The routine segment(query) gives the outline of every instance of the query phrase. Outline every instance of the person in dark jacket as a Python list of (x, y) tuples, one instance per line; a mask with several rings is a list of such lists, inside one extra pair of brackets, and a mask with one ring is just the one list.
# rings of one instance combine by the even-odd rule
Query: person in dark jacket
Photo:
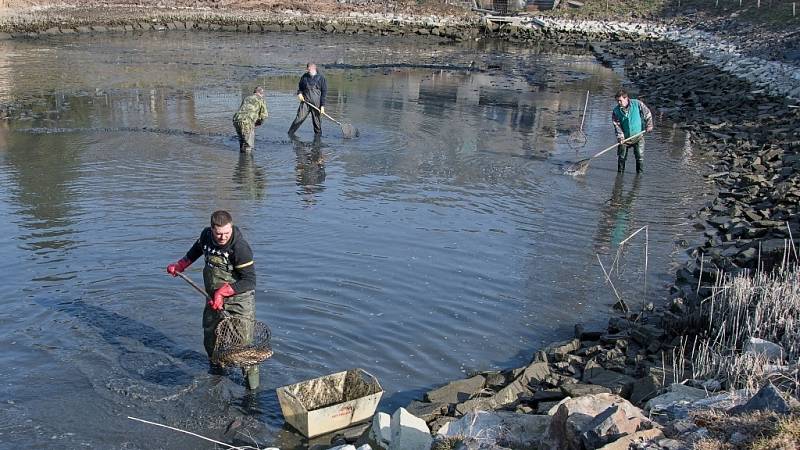
[[(297, 92), (297, 97), (300, 102), (296, 116), (288, 131), (288, 135), (293, 135), (302, 124), (310, 112), (312, 118), (313, 126), (315, 135), (321, 134), (321, 116), (320, 112), (324, 113), (325, 103), (327, 91), (327, 82), (323, 75), (319, 74), (315, 63), (307, 63), (307, 72), (301, 76)], [(314, 106), (313, 109), (309, 104)]]
[[(241, 317), (248, 319), (242, 323), (252, 323), (255, 319), (255, 299), (256, 275), (252, 251), (239, 228), (233, 224), (233, 219), (227, 211), (217, 210), (211, 216), (210, 227), (205, 228), (185, 256), (175, 263), (167, 265), (167, 272), (173, 276), (182, 272), (200, 257), (204, 257), (203, 275), (205, 289), (210, 299), (203, 310), (204, 347), (210, 359), (216, 344), (216, 327), (222, 319), (223, 310), (233, 317)], [(255, 390), (259, 384), (259, 374), (258, 365), (243, 368), (243, 374), (246, 379), (248, 389)], [(220, 369), (212, 364), (212, 370)]]
[(633, 148), (637, 173), (643, 173), (644, 134), (628, 141), (625, 140), (644, 131), (649, 132), (653, 130), (653, 120), (651, 111), (643, 102), (637, 99), (631, 99), (625, 90), (621, 89), (615, 95), (617, 105), (612, 112), (612, 121), (619, 145), (617, 149), (618, 159), (618, 172), (624, 172), (628, 151)]

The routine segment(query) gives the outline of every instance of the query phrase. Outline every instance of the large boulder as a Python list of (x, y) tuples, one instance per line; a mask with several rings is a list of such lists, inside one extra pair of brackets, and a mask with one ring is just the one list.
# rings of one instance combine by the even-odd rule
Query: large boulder
[(369, 442), (377, 449), (384, 450), (388, 450), (391, 442), (391, 417), (387, 413), (379, 412), (373, 416), (372, 425), (369, 434)]
[(389, 450), (429, 450), (432, 442), (432, 437), (429, 429), (425, 421), (411, 414), (403, 408), (399, 408), (392, 416), (391, 421), (391, 438)]
[(636, 432), (641, 424), (641, 420), (635, 417), (629, 419), (624, 412), (620, 409), (618, 405), (613, 405), (601, 413), (588, 423), (581, 435), (581, 439), (585, 448), (590, 449), (595, 449), (603, 446), (616, 440), (622, 436), (632, 434)]
[(458, 404), (455, 409), (457, 413), (462, 415), (476, 411), (488, 411), (517, 402), (523, 396), (528, 396), (533, 395), (528, 384), (536, 384), (540, 383), (550, 376), (550, 370), (547, 362), (533, 362), (518, 374), (513, 382), (503, 388), (494, 395), (487, 397), (474, 398)]
[(662, 387), (661, 379), (654, 374), (650, 373), (642, 378), (637, 379), (633, 382), (629, 399), (634, 405), (641, 405), (646, 401), (656, 396)]
[(491, 412), (479, 411), (465, 415), (460, 420), (444, 425), (437, 433), (447, 437), (456, 437), (480, 439), (482, 443), (511, 448), (517, 450), (538, 449), (540, 441), (548, 427), (551, 420), (551, 416), (545, 416), (526, 414), (521, 414), (504, 411)]
[(584, 370), (582, 381), (586, 383), (602, 386), (609, 388), (611, 392), (624, 398), (630, 398), (635, 379), (627, 375), (610, 370), (605, 369), (598, 364), (594, 363), (589, 363)]
[(545, 362), (534, 362), (525, 368), (525, 370), (511, 383), (502, 389), (494, 396), (495, 402), (499, 405), (506, 405), (517, 401), (521, 394), (530, 393), (528, 385), (532, 383), (539, 383), (545, 380), (550, 374), (549, 365)]
[(446, 414), (448, 409), (448, 405), (441, 403), (435, 403), (421, 402), (414, 400), (406, 408), (406, 410), (415, 416), (425, 420), (427, 424), (440, 416)]
[(580, 348), (581, 343), (579, 339), (575, 338), (569, 340), (552, 344), (542, 350), (551, 362), (564, 361), (569, 353), (574, 352)]
[[(611, 442), (621, 436), (633, 433), (644, 428), (651, 428), (655, 425), (636, 407), (626, 400), (616, 395), (606, 393), (567, 399), (562, 402), (553, 416), (542, 443), (543, 448), (571, 450), (583, 450), (587, 448), (596, 448)], [(593, 446), (587, 447), (587, 442)]]
[(671, 418), (684, 418), (688, 413), (688, 409), (693, 402), (703, 399), (707, 397), (706, 391), (702, 389), (694, 388), (677, 383), (673, 383), (669, 388), (667, 392), (651, 399), (645, 405), (645, 410), (655, 414), (664, 414)]
[(747, 340), (744, 346), (743, 352), (764, 357), (770, 361), (775, 361), (779, 362), (782, 361), (786, 354), (782, 346), (781, 346), (770, 341), (752, 337)]
[(428, 402), (433, 403), (455, 404), (463, 402), (471, 398), (483, 389), (485, 384), (485, 378), (481, 375), (477, 375), (470, 378), (451, 382), (446, 385), (434, 390), (428, 392), (425, 397)]

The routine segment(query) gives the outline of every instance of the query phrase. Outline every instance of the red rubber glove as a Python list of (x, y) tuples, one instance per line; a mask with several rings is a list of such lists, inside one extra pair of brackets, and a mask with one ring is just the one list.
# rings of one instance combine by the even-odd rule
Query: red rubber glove
[(167, 272), (174, 277), (179, 273), (181, 273), (188, 267), (193, 263), (185, 257), (173, 264), (169, 264), (167, 267)]
[(224, 301), (224, 297), (229, 297), (235, 295), (235, 292), (231, 286), (227, 282), (219, 288), (214, 292), (213, 299), (208, 301), (209, 306), (214, 310), (218, 311), (223, 309)]

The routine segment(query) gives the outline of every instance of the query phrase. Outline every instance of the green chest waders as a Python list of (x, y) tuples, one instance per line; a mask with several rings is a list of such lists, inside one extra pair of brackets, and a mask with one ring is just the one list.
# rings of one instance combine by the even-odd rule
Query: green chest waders
[[(251, 290), (224, 299), (224, 310), (233, 317), (243, 317), (251, 320), (238, 321), (249, 329), (240, 330), (240, 335), (253, 337), (252, 323), (255, 319), (255, 293)], [(211, 256), (204, 267), (203, 275), (206, 292), (212, 297), (215, 291), (225, 283), (233, 284), (235, 280), (232, 274), (232, 267), (230, 271), (218, 266), (219, 261), (209, 261), (219, 257)], [(204, 308), (202, 321), (204, 336), (204, 345), (210, 359), (216, 346), (216, 329), (223, 317), (220, 313), (211, 309), (208, 303)], [(258, 365), (242, 367), (242, 374), (246, 379), (249, 390), (256, 389), (259, 384), (259, 372)]]

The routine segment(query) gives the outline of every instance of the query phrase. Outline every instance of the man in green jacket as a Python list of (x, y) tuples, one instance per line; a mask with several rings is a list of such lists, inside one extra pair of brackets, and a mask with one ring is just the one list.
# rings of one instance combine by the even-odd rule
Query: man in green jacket
[[(210, 360), (216, 346), (216, 328), (222, 319), (223, 310), (233, 318), (240, 317), (244, 319), (243, 323), (252, 323), (255, 319), (255, 299), (256, 275), (252, 251), (239, 228), (234, 225), (232, 217), (227, 211), (219, 210), (212, 213), (210, 226), (205, 228), (185, 256), (176, 262), (167, 266), (167, 272), (173, 276), (182, 272), (201, 256), (204, 258), (203, 275), (206, 292), (210, 298), (203, 312), (204, 345)], [(259, 367), (255, 365), (242, 369), (248, 388), (254, 391), (259, 385)], [(212, 371), (220, 370), (212, 364)], [(244, 335), (253, 331), (244, 330)]]
[(644, 135), (640, 136), (624, 143), (623, 141), (644, 131), (649, 132), (653, 130), (653, 120), (651, 111), (644, 103), (637, 99), (631, 99), (625, 90), (621, 89), (615, 95), (617, 105), (612, 112), (612, 121), (619, 145), (617, 150), (618, 158), (618, 172), (624, 172), (628, 152), (632, 147), (636, 163), (636, 173), (643, 173)]
[(261, 125), (268, 116), (267, 107), (263, 95), (263, 87), (256, 87), (253, 94), (243, 99), (238, 111), (233, 117), (233, 123), (239, 138), (240, 146), (240, 152), (245, 153), (252, 151), (254, 147), (255, 127)]

